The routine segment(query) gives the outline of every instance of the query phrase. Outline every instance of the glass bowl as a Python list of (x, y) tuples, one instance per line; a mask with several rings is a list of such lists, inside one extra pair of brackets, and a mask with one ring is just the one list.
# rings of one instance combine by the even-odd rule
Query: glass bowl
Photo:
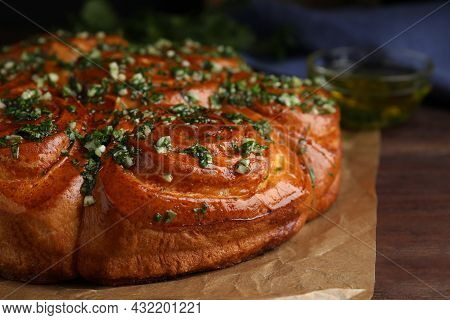
[(373, 48), (342, 47), (333, 49), (317, 51), (308, 57), (308, 75), (331, 93), (341, 108), (342, 116), (341, 124), (344, 128), (355, 129), (372, 129), (383, 128), (404, 122), (409, 118), (430, 90), (430, 78), (433, 68), (432, 61), (426, 56), (421, 53), (405, 49), (385, 48), (377, 50)]

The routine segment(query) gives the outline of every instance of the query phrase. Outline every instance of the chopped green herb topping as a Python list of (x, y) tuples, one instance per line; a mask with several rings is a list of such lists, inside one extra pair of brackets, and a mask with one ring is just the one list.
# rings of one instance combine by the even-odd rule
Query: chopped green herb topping
[(235, 171), (240, 174), (248, 174), (246, 173), (250, 172), (250, 160), (248, 159), (242, 159), (238, 161), (235, 166)]
[(95, 103), (99, 103), (103, 102), (104, 96), (107, 92), (109, 85), (109, 79), (105, 78), (104, 78), (100, 84), (94, 84), (92, 85), (88, 88), (86, 93), (87, 97), (87, 102)]
[[(82, 119), (80, 132), (86, 132), (88, 125), (109, 124), (84, 136), (77, 131), (77, 122), (69, 121), (65, 132), (70, 141), (69, 147), (61, 151), (61, 156), (68, 156), (73, 143), (78, 139), (85, 150), (86, 162), (82, 171), (83, 183), (81, 187), (85, 207), (94, 204), (93, 192), (97, 175), (101, 166), (101, 158), (105, 153), (108, 145), (112, 143), (109, 155), (117, 163), (125, 168), (134, 166), (140, 150), (129, 142), (130, 136), (142, 141), (151, 135), (155, 124), (161, 122), (165, 124), (181, 121), (188, 124), (215, 123), (223, 104), (252, 108), (260, 104), (270, 107), (298, 107), (304, 112), (315, 114), (327, 114), (336, 112), (336, 103), (313, 88), (313, 82), (294, 77), (267, 75), (251, 73), (247, 79), (234, 80), (233, 74), (240, 71), (251, 71), (244, 63), (236, 67), (228, 67), (213, 58), (235, 56), (233, 49), (226, 46), (204, 47), (193, 41), (188, 41), (183, 45), (177, 45), (163, 39), (152, 45), (135, 45), (127, 46), (104, 43), (105, 33), (98, 33), (95, 37), (99, 43), (84, 57), (79, 58), (75, 63), (61, 61), (54, 55), (43, 52), (41, 45), (47, 42), (47, 38), (38, 38), (26, 44), (32, 44), (32, 49), (27, 49), (19, 56), (7, 57), (0, 62), (0, 83), (4, 84), (21, 73), (31, 76), (37, 89), (26, 89), (18, 98), (0, 98), (0, 112), (10, 120), (25, 121), (14, 133), (0, 138), (0, 148), (11, 148), (12, 156), (17, 159), (19, 155), (19, 147), (23, 140), (40, 141), (56, 132), (58, 128), (47, 103), (53, 98), (52, 91), (74, 105), (62, 104), (62, 108), (73, 114), (77, 113), (77, 105), (74, 101), (89, 102), (89, 116), (96, 115), (91, 119)], [(237, 175), (250, 173), (251, 155), (261, 155), (269, 147), (260, 144), (253, 139), (245, 138), (240, 145), (232, 141), (233, 152), (242, 156), (233, 167)], [(240, 113), (225, 113), (220, 115), (237, 125), (248, 124), (269, 142), (272, 128), (268, 119), (253, 120)], [(180, 151), (197, 159), (200, 167), (205, 168), (213, 164), (213, 157), (207, 147), (197, 144)], [(208, 109), (200, 105), (200, 96), (195, 88), (195, 83), (211, 80), (221, 81), (219, 89), (209, 97)], [(95, 67), (97, 63), (106, 66), (110, 76), (95, 81), (96, 75), (88, 79), (81, 77), (81, 84), (77, 78), (81, 69)], [(163, 70), (165, 64), (154, 63), (144, 66), (136, 64), (136, 59), (133, 54), (149, 54), (170, 59), (171, 70)], [(168, 108), (159, 105), (165, 100), (165, 90), (180, 91), (185, 102)], [(164, 154), (173, 150), (171, 136), (165, 136), (158, 139), (154, 146), (157, 153)], [(174, 211), (168, 210), (162, 214), (156, 214), (153, 220), (169, 223), (177, 216)], [(114, 130), (125, 119), (136, 127), (131, 133), (123, 129)], [(200, 65), (182, 57), (191, 54), (197, 54), (205, 57)], [(204, 217), (209, 205), (204, 202), (200, 208), (193, 209), (197, 217)], [(298, 154), (306, 153), (307, 141), (301, 138), (298, 143)], [(122, 58), (101, 54), (107, 51), (124, 53)], [(313, 168), (307, 168), (313, 187), (316, 179)], [(171, 173), (164, 173), (161, 178), (170, 183), (174, 179)], [(68, 73), (67, 85), (62, 86), (60, 76)], [(167, 81), (152, 81), (155, 74), (164, 77)], [(237, 127), (225, 123), (222, 128), (232, 131)], [(76, 36), (83, 40), (91, 36), (87, 33), (80, 33)], [(69, 158), (75, 166), (79, 166), (79, 159)], [(47, 68), (45, 61), (52, 61), (51, 68)], [(134, 99), (130, 109), (125, 104)], [(111, 95), (117, 95), (115, 106)], [(7, 52), (11, 49), (4, 47), (0, 52)], [(217, 142), (223, 139), (222, 135), (217, 135)], [(158, 105), (151, 108), (142, 108), (150, 105)], [(215, 136), (207, 132), (208, 137)]]
[(243, 157), (247, 157), (251, 154), (261, 155), (263, 151), (267, 149), (269, 147), (262, 145), (258, 143), (253, 139), (251, 139), (245, 138), (239, 149), (240, 149), (240, 152)]
[(84, 196), (88, 196), (92, 195), (93, 190), (95, 186), (96, 178), (97, 175), (101, 164), (100, 159), (89, 158), (87, 162), (84, 167), (84, 171), (81, 174), (83, 178), (83, 183), (81, 187), (81, 192)]
[(84, 197), (83, 204), (86, 207), (90, 206), (94, 204), (95, 204), (95, 200), (93, 196), (92, 195), (88, 195)]
[(125, 167), (125, 168), (129, 168), (133, 166), (135, 162), (135, 157), (137, 153), (137, 149), (133, 146), (130, 145), (118, 144), (110, 151), (111, 156), (112, 156), (116, 163), (117, 163)]
[(91, 156), (95, 155), (99, 158), (104, 151), (104, 149), (110, 140), (113, 130), (112, 126), (108, 126), (102, 129), (97, 130), (85, 136), (83, 140), (83, 145), (88, 151)]
[(175, 219), (177, 215), (174, 211), (170, 210), (166, 210), (164, 217), (164, 222), (166, 223), (170, 223)]
[(315, 182), (316, 178), (315, 173), (313, 169), (314, 168), (309, 167), (308, 169), (310, 177), (311, 182), (313, 189), (315, 186)]
[(278, 78), (273, 75), (268, 78), (263, 78), (261, 87), (258, 83), (252, 83), (252, 79), (246, 80), (240, 80), (236, 82), (227, 81), (219, 88), (218, 92), (210, 98), (210, 104), (216, 108), (220, 108), (222, 103), (227, 103), (238, 106), (243, 106), (252, 107), (255, 100), (259, 100), (263, 104), (270, 104), (277, 103), (289, 107), (301, 107), (304, 112), (310, 112), (318, 114), (325, 114), (334, 113), (336, 109), (334, 101), (314, 91), (303, 90), (300, 96), (296, 93), (290, 93), (286, 92), (279, 94), (267, 91), (267, 88), (294, 88), (299, 87), (303, 84), (308, 85), (312, 85), (311, 81), (306, 81), (302, 82), (300, 79), (293, 77), (282, 77)]
[(164, 175), (162, 176), (165, 181), (170, 183), (171, 182), (173, 181), (173, 177), (172, 174), (168, 173), (164, 173), (166, 174), (162, 174)]
[(197, 94), (193, 91), (189, 91), (183, 94), (183, 96), (184, 100), (189, 104), (194, 104), (199, 102), (199, 98)]
[(198, 106), (191, 106), (183, 104), (178, 104), (169, 108), (169, 111), (174, 114), (181, 117), (186, 117), (191, 115), (197, 112), (206, 110), (205, 109), (205, 108)]
[(72, 105), (68, 105), (70, 106), (67, 106), (67, 110), (71, 113), (75, 113), (77, 109), (76, 106)]
[(255, 94), (259, 89), (258, 85), (250, 89), (247, 87), (247, 83), (243, 80), (236, 82), (225, 82), (217, 92), (217, 98), (220, 103), (226, 102), (227, 103), (238, 106), (250, 106), (252, 105)]
[(68, 126), (65, 132), (69, 139), (72, 144), (76, 139), (80, 139), (83, 137), (75, 130), (76, 128), (76, 122), (74, 121), (70, 121), (72, 122), (69, 122)]
[(203, 69), (206, 70), (213, 72), (213, 73), (222, 71), (223, 68), (222, 65), (221, 65), (217, 63), (212, 61), (206, 60), (203, 64)]
[(149, 83), (142, 73), (138, 72), (139, 73), (135, 73), (128, 83), (131, 88), (132, 88), (131, 98), (135, 100), (139, 98), (142, 103), (146, 105), (152, 101), (152, 94), (150, 90), (152, 89), (152, 85), (150, 81)]
[(124, 142), (127, 138), (126, 131), (123, 129), (119, 129), (117, 130), (113, 130), (112, 135), (114, 141), (120, 142)]
[(172, 149), (171, 138), (170, 136), (164, 136), (160, 138), (159, 138), (155, 144), (155, 149), (157, 153), (162, 154), (168, 153)]
[(272, 130), (272, 128), (270, 124), (267, 120), (262, 120), (255, 122), (256, 121), (252, 121), (252, 125), (255, 130), (264, 138), (267, 140), (270, 140), (270, 134)]
[(238, 113), (224, 113), (223, 116), (230, 121), (236, 124), (241, 124), (245, 122), (246, 122), (252, 125), (252, 126), (261, 136), (267, 140), (270, 140), (270, 134), (272, 130), (270, 123), (266, 120), (254, 121), (242, 114)]
[(213, 159), (211, 154), (207, 148), (198, 144), (183, 150), (182, 153), (185, 153), (190, 155), (198, 159), (200, 167), (205, 168), (212, 164), (213, 163)]
[(156, 104), (161, 102), (164, 98), (164, 94), (159, 92), (154, 92), (150, 95), (149, 100), (149, 102), (153, 104)]
[(203, 202), (201, 206), (201, 207), (193, 209), (193, 210), (195, 214), (196, 219), (200, 220), (203, 219), (206, 214), (209, 207), (208, 203), (204, 202)]
[(307, 140), (304, 138), (300, 138), (298, 144), (299, 147), (298, 152), (300, 154), (305, 154), (307, 151)]
[(172, 115), (168, 116), (162, 117), (160, 119), (164, 124), (168, 124), (171, 123), (177, 119), (177, 117)]
[(172, 68), (171, 68), (170, 72), (173, 78), (174, 78), (177, 80), (184, 80), (189, 78), (191, 72), (189, 68), (179, 67), (174, 67)]
[(71, 159), (71, 162), (73, 166), (78, 167), (79, 165), (79, 160), (75, 158)]
[(209, 123), (214, 122), (205, 115), (207, 110), (206, 108), (199, 106), (195, 106), (182, 104), (178, 104), (171, 107), (169, 111), (174, 114), (181, 118), (184, 122), (189, 124), (198, 123)]
[(81, 95), (83, 88), (83, 86), (77, 81), (75, 77), (70, 77), (67, 85), (62, 87), (62, 93), (63, 97), (77, 97)]
[(29, 124), (25, 125), (17, 130), (16, 129), (16, 134), (21, 135), (24, 139), (34, 141), (39, 141), (51, 135), (55, 130), (56, 132), (57, 127), (52, 120), (48, 119), (38, 124)]
[(242, 114), (238, 113), (224, 113), (223, 116), (228, 120), (236, 124), (242, 124), (242, 123), (250, 121), (250, 119)]
[(300, 100), (297, 95), (289, 93), (284, 93), (279, 96), (278, 95), (277, 102), (278, 102), (288, 107), (300, 106), (301, 101)]
[[(11, 80), (21, 72), (28, 70), (35, 72), (42, 72), (45, 60), (56, 60), (54, 56), (49, 56), (41, 51), (40, 48), (36, 48), (33, 52), (23, 52), (19, 59), (20, 60), (12, 60), (8, 59), (0, 62), (0, 82)], [(4, 49), (0, 51), (5, 52)]]
[(17, 135), (7, 135), (9, 136), (1, 137), (0, 140), (0, 148), (10, 147), (9, 148), (11, 149), (11, 154), (14, 159), (18, 159), (19, 155), (19, 145), (22, 143), (23, 139), (21, 136)]
[(156, 222), (159, 222), (164, 221), (164, 223), (170, 223), (175, 219), (177, 215), (174, 211), (170, 210), (166, 210), (164, 214), (157, 213), (153, 216), (153, 220)]
[(143, 140), (147, 138), (149, 136), (153, 129), (153, 123), (148, 121), (144, 123), (137, 128), (136, 135), (137, 139)]
[(5, 114), (10, 117), (16, 120), (35, 120), (39, 118), (44, 114), (48, 114), (50, 113), (48, 109), (39, 106), (41, 101), (45, 100), (48, 96), (43, 95), (37, 90), (27, 90), (22, 93), (22, 95), (14, 99), (3, 99), (3, 103), (5, 106)]
[(262, 82), (264, 86), (274, 88), (290, 89), (295, 88), (301, 87), (303, 83), (301, 79), (297, 77), (293, 76), (292, 77), (288, 76), (287, 76), (266, 75), (262, 77)]

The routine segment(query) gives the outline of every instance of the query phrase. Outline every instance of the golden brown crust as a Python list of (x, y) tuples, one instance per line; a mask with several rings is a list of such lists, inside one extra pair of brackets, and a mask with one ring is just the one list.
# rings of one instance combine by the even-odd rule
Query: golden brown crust
[[(64, 162), (56, 166), (48, 175), (32, 185), (17, 181), (2, 182), (0, 192), (0, 239), (1, 243), (0, 256), (0, 275), (6, 278), (26, 281), (30, 279), (37, 283), (46, 283), (75, 278), (77, 274), (74, 258), (71, 253), (76, 246), (78, 241), (79, 213), (81, 209), (81, 196), (79, 192), (82, 180), (78, 172)], [(16, 194), (16, 197), (11, 196), (7, 198), (5, 194)], [(63, 171), (73, 171), (68, 173)]]
[[(233, 221), (209, 225), (177, 228), (172, 230), (155, 230), (149, 226), (146, 218), (140, 221), (119, 223), (108, 232), (99, 237), (81, 249), (78, 263), (80, 275), (84, 278), (105, 284), (117, 284), (128, 283), (138, 280), (152, 280), (205, 270), (216, 269), (238, 263), (252, 256), (279, 244), (294, 234), (304, 223), (306, 216), (296, 212), (280, 209), (275, 213), (256, 220)], [(95, 222), (95, 228), (83, 229), (81, 242), (91, 239), (92, 234), (96, 236), (103, 230), (118, 222), (120, 217), (110, 212)], [(93, 226), (94, 215), (85, 218), (83, 226)]]
[(254, 73), (226, 47), (203, 47), (191, 42), (178, 47), (163, 41), (151, 46), (134, 49), (118, 36), (80, 36), (65, 36), (64, 40), (83, 53), (84, 57), (51, 38), (42, 38), (13, 46), (0, 55), (0, 275), (10, 279), (47, 283), (80, 277), (99, 283), (114, 285), (151, 281), (199, 271), (221, 268), (240, 262), (278, 245), (293, 235), (309, 220), (328, 209), (334, 201), (339, 189), (341, 150), (339, 111), (324, 91), (296, 78), (282, 78)]

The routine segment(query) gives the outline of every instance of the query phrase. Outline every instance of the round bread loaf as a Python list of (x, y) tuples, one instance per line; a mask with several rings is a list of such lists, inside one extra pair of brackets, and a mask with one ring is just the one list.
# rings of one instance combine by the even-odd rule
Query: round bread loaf
[(6, 278), (39, 283), (51, 283), (80, 277), (98, 283), (114, 285), (151, 281), (199, 271), (221, 268), (238, 263), (278, 245), (293, 235), (310, 219), (327, 210), (336, 198), (339, 187), (341, 152), (339, 111), (327, 93), (309, 80), (253, 72), (231, 48), (224, 46), (204, 46), (192, 41), (177, 45), (163, 39), (151, 45), (132, 45), (118, 36), (61, 33), (56, 37), (40, 37), (1, 49), (0, 58), (0, 275)]

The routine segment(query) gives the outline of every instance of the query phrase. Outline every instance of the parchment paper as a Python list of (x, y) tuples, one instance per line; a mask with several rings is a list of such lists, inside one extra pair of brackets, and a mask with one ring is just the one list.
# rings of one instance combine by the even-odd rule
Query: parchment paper
[(375, 184), (379, 155), (379, 132), (365, 132), (363, 133), (345, 133), (343, 138), (344, 150), (343, 172), (341, 190), (337, 201), (328, 212), (308, 224), (293, 238), (278, 248), (263, 255), (230, 268), (211, 272), (196, 274), (175, 280), (144, 285), (113, 288), (107, 287), (98, 287), (79, 281), (57, 285), (30, 285), (22, 286), (22, 283), (0, 279), (0, 298), (8, 295), (7, 299), (370, 299), (373, 293), (375, 272), (376, 202)]

